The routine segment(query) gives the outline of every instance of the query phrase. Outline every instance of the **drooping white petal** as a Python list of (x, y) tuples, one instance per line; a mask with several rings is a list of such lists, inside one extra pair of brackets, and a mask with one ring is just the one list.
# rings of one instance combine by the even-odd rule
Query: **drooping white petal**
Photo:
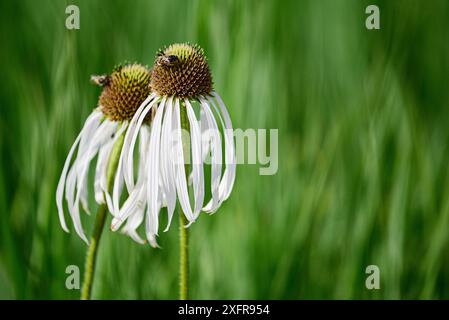
[(224, 128), (225, 150), (225, 162), (226, 166), (220, 186), (220, 195), (221, 201), (226, 200), (229, 196), (232, 190), (233, 185), (235, 180), (236, 168), (235, 150), (235, 146), (233, 136), (233, 129), (231, 120), (228, 112), (220, 96), (216, 92), (212, 92), (212, 94), (216, 99), (218, 101), (219, 109), (216, 107), (215, 103), (211, 97), (207, 97), (208, 100), (216, 110), (217, 114), (222, 115), (223, 119), (220, 116), (220, 119)]
[[(125, 135), (124, 144), (120, 156), (114, 183), (112, 199), (112, 208), (109, 209), (114, 216), (118, 216), (120, 208), (119, 200), (125, 177), (129, 183), (128, 188), (128, 192), (132, 192), (134, 187), (133, 166), (132, 156), (128, 155), (134, 151), (130, 148), (130, 144), (135, 144), (135, 140), (137, 139), (138, 130), (141, 126), (144, 118), (154, 105), (157, 99), (153, 99), (146, 105), (141, 105), (139, 109), (143, 108), (139, 114), (139, 116), (136, 123), (136, 119), (137, 111), (132, 120)], [(124, 164), (131, 158), (131, 163)], [(124, 166), (127, 166), (127, 172), (125, 172)], [(152, 94), (150, 97), (155, 95)]]
[[(157, 103), (159, 99), (157, 98), (152, 98), (148, 100), (151, 96), (155, 96), (153, 94), (147, 99), (149, 103), (141, 109), (141, 112), (136, 112), (136, 113), (131, 121), (130, 127), (125, 137), (124, 145), (123, 152), (124, 150), (123, 170), (124, 178), (127, 189), (130, 192), (134, 186), (134, 148), (140, 129), (145, 118), (150, 111)], [(138, 108), (140, 109), (143, 104)]]
[[(147, 206), (146, 215), (145, 226), (145, 230), (146, 236), (148, 241), (152, 247), (159, 247), (156, 240), (157, 232), (154, 232), (154, 221), (152, 221), (153, 218), (150, 212), (150, 208), (151, 207)], [(162, 196), (160, 191), (156, 196), (158, 200), (156, 206), (157, 204), (157, 212), (159, 212), (161, 206), (161, 202), (160, 200)]]
[(76, 171), (77, 173), (77, 197), (75, 201), (81, 200), (81, 204), (86, 211), (88, 211), (87, 204), (87, 186), (89, 169), (91, 161), (96, 155), (101, 147), (106, 144), (111, 142), (113, 140), (112, 135), (116, 132), (118, 123), (107, 120), (104, 120), (100, 126), (93, 132), (91, 132), (91, 136), (85, 136), (88, 141), (83, 153), (78, 152)]
[(89, 243), (84, 233), (81, 222), (79, 208), (80, 199), (83, 188), (87, 188), (85, 182), (87, 179), (88, 169), (91, 161), (95, 156), (100, 146), (111, 139), (111, 136), (116, 127), (116, 125), (106, 120), (96, 130), (92, 137), (86, 137), (91, 139), (84, 153), (77, 158), (76, 168), (77, 176), (77, 192), (73, 208), (71, 208), (70, 213), (74, 224), (75, 230), (80, 237), (87, 243)]
[(124, 121), (119, 129), (115, 134), (112, 140), (103, 145), (100, 150), (97, 162), (97, 167), (95, 177), (95, 197), (98, 204), (101, 204), (105, 202), (105, 195), (109, 202), (108, 207), (112, 206), (112, 202), (107, 185), (107, 173), (109, 162), (110, 157), (115, 144), (120, 137), (122, 136), (128, 125), (128, 121)]
[(146, 236), (149, 243), (153, 248), (159, 248), (159, 246), (156, 240), (156, 235), (155, 235), (148, 231), (148, 226), (146, 223)]
[[(87, 186), (80, 189), (80, 199), (81, 205), (84, 211), (89, 215), (91, 214), (88, 203), (88, 190)], [(84, 183), (87, 184), (87, 183), (88, 182)]]
[[(91, 130), (82, 137), (81, 136), (80, 145), (78, 149), (78, 155), (79, 156), (86, 153), (86, 150), (90, 142), (89, 137), (91, 137), (98, 128), (98, 123), (97, 126), (91, 128)], [(87, 178), (83, 185), (81, 188), (81, 193), (80, 197), (81, 201), (81, 205), (86, 213), (90, 215), (90, 212), (87, 201), (87, 188), (86, 186), (87, 182)], [(81, 178), (77, 176), (76, 179), (78, 182)], [(78, 157), (77, 157), (76, 162), (79, 163)], [(79, 169), (77, 169), (77, 174), (78, 176), (79, 170)], [(79, 188), (81, 187), (76, 187)]]
[(101, 147), (98, 154), (97, 165), (96, 164), (95, 174), (94, 187), (95, 199), (98, 204), (102, 204), (105, 203), (104, 193), (101, 187), (101, 181), (104, 175), (106, 176), (107, 167), (110, 154), (113, 146), (113, 142), (111, 140), (110, 142)]
[[(84, 181), (77, 181), (83, 174), (81, 168), (86, 165), (86, 161), (90, 162), (89, 158), (90, 148), (89, 139), (92, 138), (93, 130), (91, 130), (92, 126), (91, 124), (87, 126), (86, 130), (82, 130), (81, 136), (81, 140), (86, 141), (83, 147), (84, 151), (81, 155), (78, 149), (78, 154), (76, 159), (72, 165), (68, 177), (66, 185), (66, 197), (68, 204), (69, 213), (72, 219), (76, 233), (79, 235), (82, 240), (88, 243), (88, 241), (84, 233), (80, 217), (79, 209), (79, 205), (81, 193), (81, 189), (80, 188), (84, 185)], [(75, 200), (73, 196), (75, 192), (75, 183), (77, 187)], [(96, 123), (100, 121), (100, 117), (97, 117)], [(96, 126), (96, 132), (100, 126)]]
[[(124, 154), (128, 154), (130, 152), (130, 140), (133, 136), (135, 132), (139, 132), (138, 128), (136, 126), (137, 123), (139, 118), (143, 111), (147, 109), (148, 105), (148, 104), (152, 102), (155, 96), (154, 94), (150, 94), (141, 104), (136, 111), (134, 115), (129, 123), (128, 129), (126, 133), (124, 142), (123, 149)], [(126, 164), (126, 160), (123, 164), (123, 165), (126, 169), (127, 162)], [(132, 150), (131, 150), (132, 153), (134, 151)]]
[[(79, 158), (84, 155), (90, 144), (92, 140), (92, 137), (98, 129), (101, 122), (93, 122), (86, 130), (85, 134), (81, 137), (77, 155), (76, 163), (79, 164), (80, 162)], [(80, 198), (82, 206), (86, 213), (90, 214), (90, 211), (88, 207), (87, 198), (87, 178), (82, 187), (78, 186), (77, 187), (80, 191)], [(76, 180), (79, 181), (80, 179), (79, 175), (80, 171), (77, 164), (76, 173), (77, 173)], [(72, 205), (74, 200), (72, 196)], [(74, 189), (73, 192), (74, 195)], [(73, 204), (72, 207), (73, 209)]]
[(79, 138), (80, 136), (79, 134), (72, 146), (65, 163), (60, 179), (58, 183), (56, 195), (56, 200), (58, 211), (60, 222), (62, 227), (64, 231), (69, 232), (69, 231), (66, 224), (63, 211), (63, 206), (62, 201), (64, 190), (64, 186), (66, 182), (67, 172), (68, 167), (73, 154), (79, 142)]
[(160, 160), (161, 162), (161, 184), (167, 205), (168, 221), (164, 232), (168, 230), (171, 223), (176, 204), (175, 166), (173, 159), (174, 154), (172, 145), (173, 143), (172, 128), (173, 118), (172, 120), (173, 108), (173, 97), (170, 97), (167, 102), (166, 112), (165, 112), (162, 129)]
[(122, 150), (117, 167), (114, 180), (111, 201), (108, 200), (108, 194), (105, 194), (109, 211), (113, 216), (117, 216), (119, 211), (119, 200), (123, 187), (123, 174), (122, 170), (123, 156), (123, 148)]
[(89, 169), (90, 163), (97, 153), (100, 148), (104, 145), (112, 141), (113, 139), (112, 137), (115, 132), (117, 127), (117, 123), (106, 120), (95, 130), (96, 131), (91, 133), (91, 136), (87, 136), (84, 138), (89, 139), (89, 141), (83, 153), (79, 152), (76, 163), (77, 183), (77, 198), (81, 198), (86, 193), (87, 189), (87, 177)]
[(76, 200), (75, 205), (73, 211), (73, 212), (71, 215), (73, 222), (75, 230), (79, 237), (87, 244), (89, 244), (89, 241), (88, 241), (86, 236), (85, 236), (84, 232), (80, 218), (79, 207), (79, 202), (77, 201)]
[(76, 186), (77, 172), (77, 163), (75, 158), (75, 160), (67, 175), (67, 177), (65, 185), (65, 200), (66, 198), (69, 213), (73, 212), (73, 209), (75, 205), (75, 192)]
[[(167, 207), (167, 200), (164, 187), (163, 186), (162, 177), (161, 168), (159, 171), (159, 177), (158, 181), (159, 185), (159, 189), (161, 194), (161, 208), (163, 207)], [(161, 167), (161, 163), (159, 163), (160, 168)], [(162, 140), (161, 138), (161, 142), (162, 144)]]
[(141, 209), (145, 207), (146, 185), (142, 178), (142, 182), (138, 183), (128, 197), (117, 215), (112, 219), (111, 226), (111, 231), (117, 231), (126, 220), (130, 216), (135, 213), (136, 210), (140, 208)]
[[(103, 176), (100, 182), (102, 191), (103, 191), (107, 206), (110, 213), (114, 216), (117, 214), (114, 204), (113, 197), (114, 191), (117, 196), (121, 194), (123, 186), (123, 176), (120, 171), (119, 173), (120, 165), (120, 160), (119, 158), (119, 162), (117, 165), (116, 174), (115, 172), (112, 188), (112, 192), (108, 191), (107, 179), (106, 175)], [(113, 149), (112, 147), (111, 151), (111, 153)]]
[(158, 106), (155, 117), (152, 122), (150, 138), (148, 157), (147, 192), (149, 218), (149, 229), (152, 234), (157, 234), (159, 222), (158, 221), (159, 208), (158, 201), (158, 196), (160, 192), (159, 187), (159, 172), (160, 150), (160, 144), (162, 121), (162, 116), (165, 108), (166, 98), (164, 97)]
[(140, 137), (139, 144), (139, 158), (138, 181), (125, 203), (121, 209), (117, 217), (114, 218), (111, 227), (113, 231), (117, 230), (126, 219), (127, 222), (122, 231), (130, 236), (135, 241), (142, 244), (146, 242), (141, 239), (136, 230), (143, 220), (145, 213), (145, 207), (147, 203), (147, 199), (145, 199), (146, 191), (146, 169), (148, 161), (147, 160), (149, 146), (150, 132), (150, 127), (145, 124), (141, 126), (139, 133)]
[[(200, 124), (202, 140), (202, 156), (203, 162), (205, 162), (209, 153), (210, 149), (210, 143), (211, 135), (210, 130), (208, 126), (208, 123), (207, 118), (205, 112), (203, 108), (200, 108)], [(201, 99), (203, 99), (204, 98), (200, 97), (200, 102), (202, 103)]]
[[(65, 191), (65, 197), (67, 201), (68, 205), (69, 213), (72, 214), (75, 206), (75, 189), (77, 181), (79, 178), (80, 169), (80, 164), (85, 156), (90, 142), (93, 136), (100, 125), (102, 116), (98, 114), (94, 121), (86, 121), (85, 125), (80, 136), (80, 143), (78, 148), (77, 155), (68, 173), (66, 182)], [(85, 196), (87, 190), (83, 190), (83, 196)], [(86, 199), (82, 201), (87, 202)]]
[(188, 192), (187, 186), (186, 175), (184, 166), (185, 164), (183, 152), (182, 134), (180, 118), (180, 106), (179, 99), (175, 99), (175, 105), (173, 114), (174, 138), (174, 142), (173, 151), (175, 167), (175, 174), (176, 188), (178, 196), (179, 201), (184, 214), (190, 223), (195, 220), (191, 207)]
[(195, 219), (197, 218), (202, 208), (204, 199), (204, 177), (202, 156), (202, 152), (201, 150), (202, 144), (200, 128), (195, 115), (193, 108), (188, 99), (185, 99), (185, 106), (187, 109), (187, 114), (190, 126), (190, 131), (192, 154), (192, 181), (194, 193), (194, 210), (193, 214)]
[(145, 240), (141, 238), (139, 234), (137, 233), (137, 229), (141, 224), (143, 221), (145, 212), (144, 208), (140, 208), (128, 219), (126, 224), (122, 231), (129, 236), (135, 241), (141, 244), (145, 244), (146, 242)]
[(101, 113), (97, 116), (101, 119), (98, 121), (94, 121), (87, 123), (87, 120), (86, 123), (84, 133), (80, 140), (79, 146), (77, 154), (84, 154), (88, 147), (91, 142), (91, 138), (95, 133), (100, 125), (102, 124), (104, 120), (103, 121), (104, 116)]
[[(146, 190), (147, 186), (146, 181), (147, 168), (148, 164), (147, 158), (149, 139), (149, 125), (143, 125), (140, 130), (141, 135), (140, 148), (140, 159), (139, 166), (140, 168), (137, 183), (133, 189), (129, 194), (125, 202), (113, 219), (111, 225), (111, 229), (114, 231), (118, 230), (125, 221), (131, 216), (129, 219), (133, 220), (132, 216), (134, 215), (136, 211), (142, 211), (142, 216), (147, 203), (146, 194)], [(130, 224), (129, 220), (126, 225)]]
[(150, 131), (151, 133), (150, 126), (145, 124), (141, 127), (140, 131), (139, 136), (140, 134), (139, 141), (139, 155), (138, 172), (138, 176), (140, 176), (146, 174), (145, 169), (147, 161), (147, 158), (146, 158), (149, 146), (150, 136)]
[(204, 117), (201, 121), (204, 122), (205, 133), (206, 137), (203, 138), (203, 141), (210, 142), (211, 158), (211, 190), (212, 198), (209, 202), (203, 209), (205, 211), (211, 213), (215, 212), (221, 204), (219, 194), (219, 187), (222, 170), (222, 144), (218, 126), (208, 103), (203, 97), (200, 97), (201, 106)]
[(69, 232), (65, 221), (63, 209), (63, 203), (64, 188), (66, 180), (67, 174), (70, 164), (72, 158), (75, 150), (78, 145), (81, 138), (84, 132), (84, 127), (91, 125), (92, 122), (99, 122), (102, 116), (102, 113), (98, 111), (94, 111), (87, 119), (83, 128), (73, 144), (66, 159), (57, 188), (56, 195), (56, 202), (58, 210), (58, 213), (61, 225), (64, 231)]

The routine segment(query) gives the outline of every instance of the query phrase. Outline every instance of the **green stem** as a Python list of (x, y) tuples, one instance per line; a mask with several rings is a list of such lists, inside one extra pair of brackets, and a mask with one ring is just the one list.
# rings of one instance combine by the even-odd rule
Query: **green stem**
[[(85, 269), (83, 283), (81, 293), (81, 300), (89, 300), (91, 296), (92, 287), (94, 279), (97, 254), (99, 244), (104, 227), (107, 215), (107, 208), (106, 204), (101, 204), (98, 209), (93, 231), (88, 248), (85, 263)], [(122, 134), (115, 143), (110, 156), (107, 169), (107, 186), (108, 192), (111, 192), (115, 175), (117, 169), (120, 153), (123, 145), (124, 135)]]
[(85, 270), (84, 277), (81, 294), (81, 300), (89, 300), (91, 295), (92, 287), (94, 276), (96, 261), (97, 252), (99, 243), (104, 226), (106, 218), (107, 206), (103, 204), (99, 206), (96, 217), (93, 233), (91, 237), (86, 257), (85, 264)]
[(179, 287), (180, 293), (180, 300), (188, 300), (189, 294), (189, 266), (188, 247), (189, 239), (188, 228), (185, 228), (185, 226), (188, 222), (186, 218), (182, 212), (182, 210), (179, 210), (179, 226), (180, 248), (180, 289)]
[[(189, 300), (189, 248), (189, 229), (185, 228), (188, 222), (180, 207), (179, 212), (179, 238), (180, 260), (180, 286), (179, 288), (180, 300)], [(185, 105), (181, 101), (180, 112), (181, 128), (189, 133), (190, 132), (190, 128)], [(190, 159), (190, 148), (188, 139), (184, 136), (182, 137), (183, 147), (183, 152), (185, 160)], [(189, 168), (189, 164), (185, 164), (185, 169), (186, 177), (188, 177)]]

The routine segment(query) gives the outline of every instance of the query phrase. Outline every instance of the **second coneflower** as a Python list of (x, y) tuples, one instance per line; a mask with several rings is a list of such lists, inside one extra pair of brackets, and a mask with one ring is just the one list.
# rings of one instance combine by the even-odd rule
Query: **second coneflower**
[[(145, 106), (153, 103), (152, 99), (155, 95), (150, 95), (150, 71), (144, 66), (137, 64), (129, 64), (116, 67), (110, 75), (93, 76), (91, 80), (103, 88), (99, 100), (97, 108), (90, 114), (67, 156), (56, 191), (56, 200), (60, 221), (64, 230), (68, 232), (64, 211), (64, 197), (67, 203), (67, 208), (77, 234), (89, 245), (86, 258), (85, 272), (81, 297), (89, 300), (93, 282), (97, 250), (105, 221), (108, 206), (111, 210), (118, 205), (118, 199), (122, 189), (119, 184), (112, 190), (114, 181), (120, 182), (121, 171), (117, 171), (120, 152), (129, 148), (129, 135), (140, 133), (140, 144), (139, 173), (145, 175), (145, 169), (149, 131), (150, 113), (145, 119), (145, 123), (139, 132), (129, 131), (129, 123), (139, 106)], [(94, 183), (95, 199), (99, 205), (92, 234), (89, 242), (83, 229), (80, 213), (80, 204), (88, 212), (88, 203), (89, 187), (88, 180), (90, 164), (97, 158)], [(131, 220), (122, 230), (133, 237), (137, 237), (135, 220)]]
[[(83, 229), (80, 217), (80, 202), (84, 210), (88, 212), (88, 175), (90, 165), (98, 154), (95, 175), (94, 189), (96, 202), (101, 205), (107, 202), (109, 209), (117, 205), (118, 190), (115, 190), (115, 198), (111, 196), (112, 181), (107, 182), (108, 170), (108, 165), (114, 167), (109, 170), (111, 176), (116, 176), (117, 163), (111, 164), (111, 158), (114, 152), (114, 144), (120, 150), (129, 148), (128, 139), (123, 144), (123, 135), (129, 136), (129, 123), (136, 111), (141, 106), (152, 105), (152, 98), (156, 95), (151, 95), (149, 86), (150, 80), (150, 71), (144, 66), (137, 64), (129, 64), (127, 65), (120, 65), (114, 69), (111, 75), (92, 76), (91, 80), (103, 88), (98, 102), (98, 106), (89, 116), (70, 150), (63, 168), (56, 192), (56, 200), (60, 221), (64, 230), (68, 232), (63, 209), (63, 200), (66, 198), (69, 214), (72, 219), (76, 233), (88, 244), (88, 241)], [(144, 143), (146, 138), (149, 134), (149, 126), (145, 125), (140, 129), (141, 139)], [(144, 158), (146, 146), (143, 142), (141, 146), (141, 167), (146, 162)], [(151, 120), (149, 115), (146, 119)], [(73, 156), (77, 150), (76, 157)]]

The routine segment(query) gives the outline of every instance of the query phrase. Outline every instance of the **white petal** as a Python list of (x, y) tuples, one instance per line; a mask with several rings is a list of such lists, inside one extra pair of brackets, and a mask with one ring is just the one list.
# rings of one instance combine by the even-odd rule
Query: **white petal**
[(162, 121), (162, 117), (165, 107), (166, 99), (164, 96), (158, 107), (155, 117), (152, 122), (150, 138), (148, 157), (147, 193), (149, 216), (149, 226), (150, 230), (153, 234), (157, 234), (158, 228), (158, 215), (159, 213), (158, 196), (160, 192), (159, 187), (159, 172), (160, 150), (160, 145)]
[(146, 158), (149, 146), (150, 135), (151, 129), (150, 131), (150, 126), (146, 124), (143, 124), (140, 130), (139, 136), (140, 134), (139, 143), (139, 153), (138, 176), (140, 176), (146, 174), (145, 169), (147, 161), (147, 159)]
[(123, 206), (120, 210), (118, 214), (112, 219), (111, 228), (112, 231), (117, 231), (126, 220), (130, 216), (135, 213), (138, 208), (142, 209), (145, 207), (145, 203), (146, 187), (144, 183), (138, 183), (126, 200)]
[[(145, 229), (146, 236), (148, 241), (152, 247), (159, 247), (156, 241), (156, 234), (153, 229), (154, 222), (152, 221), (152, 217), (150, 213), (149, 206), (147, 206), (146, 214)], [(159, 207), (157, 210), (159, 212), (161, 202), (159, 200), (157, 204)], [(160, 192), (156, 197), (160, 198)]]
[(111, 139), (111, 135), (116, 126), (109, 121), (105, 120), (96, 130), (93, 136), (86, 136), (85, 138), (90, 140), (86, 149), (85, 152), (77, 157), (76, 167), (72, 168), (77, 170), (77, 191), (74, 206), (71, 208), (70, 213), (74, 223), (75, 230), (80, 237), (87, 243), (89, 243), (84, 233), (80, 219), (79, 204), (81, 195), (87, 188), (87, 184), (86, 184), (89, 166), (91, 161), (95, 156), (100, 146)]
[(147, 239), (150, 244), (153, 248), (159, 248), (159, 246), (156, 240), (156, 236), (153, 234), (151, 234), (147, 232), (146, 235), (147, 235)]
[(164, 232), (168, 230), (171, 223), (176, 204), (175, 166), (173, 161), (172, 134), (172, 121), (173, 107), (173, 97), (170, 97), (167, 102), (166, 111), (164, 117), (162, 130), (160, 159), (161, 163), (161, 184), (167, 205), (168, 221)]
[[(133, 189), (129, 194), (128, 197), (120, 210), (115, 214), (111, 224), (111, 229), (114, 231), (118, 230), (122, 224), (128, 217), (134, 215), (136, 210), (144, 210), (146, 203), (146, 168), (148, 165), (146, 160), (145, 162), (145, 156), (142, 156), (142, 160), (143, 168), (141, 173), (138, 177), (137, 183)], [(147, 125), (140, 130), (148, 130)]]
[[(125, 173), (124, 165), (126, 166), (125, 162), (126, 162), (129, 156), (129, 153), (133, 154), (133, 148), (130, 149), (131, 140), (135, 140), (139, 131), (138, 129), (141, 126), (143, 119), (152, 107), (156, 100), (151, 100), (151, 102), (146, 105), (142, 103), (130, 123), (128, 129), (124, 138), (124, 142), (123, 147), (121, 152), (115, 177), (114, 182), (112, 200), (112, 208), (109, 209), (111, 213), (115, 216), (119, 215), (120, 206), (119, 201), (120, 196), (123, 186), (124, 179), (128, 179), (128, 191), (131, 192), (134, 186), (133, 168), (133, 164), (131, 161), (131, 168), (128, 168), (129, 176)], [(145, 100), (145, 101), (149, 100), (152, 95)], [(142, 118), (142, 121), (139, 120)]]
[[(94, 121), (91, 125), (87, 127), (85, 132), (82, 137), (81, 137), (77, 155), (76, 163), (79, 164), (80, 162), (78, 158), (82, 155), (84, 155), (90, 144), (92, 140), (92, 137), (100, 125), (100, 122)], [(81, 194), (80, 196), (83, 209), (89, 214), (90, 214), (87, 201), (87, 194), (88, 196), (87, 187), (87, 179), (84, 184), (81, 188)], [(76, 168), (77, 175), (75, 180), (80, 180), (80, 177), (78, 175), (80, 169)], [(72, 196), (72, 204), (74, 200)], [(80, 189), (79, 185), (77, 188)], [(74, 194), (74, 189), (72, 193)]]
[[(139, 108), (140, 111), (135, 114), (129, 126), (124, 139), (124, 143), (120, 157), (114, 182), (112, 201), (112, 208), (109, 209), (113, 216), (119, 217), (120, 206), (119, 200), (123, 185), (124, 180), (127, 179), (128, 187), (128, 192), (132, 193), (134, 188), (133, 165), (133, 148), (140, 128), (145, 117), (157, 101), (158, 99), (149, 100), (150, 97), (155, 97), (153, 93), (147, 100), (151, 102), (146, 105), (142, 104)], [(130, 163), (126, 162), (130, 160)], [(136, 116), (138, 117), (136, 121)], [(125, 171), (125, 167), (127, 167)]]
[[(120, 137), (124, 134), (124, 132), (128, 127), (128, 122), (124, 121), (121, 126), (120, 128), (114, 136), (113, 140), (110, 142), (110, 147), (107, 153), (106, 159), (106, 163), (104, 169), (103, 174), (100, 175), (100, 187), (105, 198), (108, 209), (112, 214), (113, 212), (113, 207), (112, 198), (108, 189), (107, 182), (107, 173), (109, 162), (110, 156), (111, 156), (114, 149), (115, 144)], [(115, 181), (115, 176), (114, 179)]]
[[(218, 102), (219, 108), (224, 119), (224, 124), (221, 116), (220, 119), (224, 128), (225, 148), (225, 162), (226, 166), (220, 186), (220, 195), (221, 201), (226, 200), (229, 196), (232, 190), (233, 185), (235, 180), (236, 168), (235, 150), (235, 146), (233, 136), (233, 132), (232, 123), (230, 117), (226, 108), (220, 96), (215, 92), (211, 94), (216, 98)], [(208, 100), (216, 110), (220, 116), (220, 113), (211, 97), (207, 97)]]
[[(207, 158), (210, 148), (210, 141), (211, 137), (210, 130), (208, 124), (207, 118), (205, 112), (203, 108), (200, 108), (200, 123), (202, 139), (202, 156), (203, 162), (205, 162)], [(200, 102), (203, 102), (201, 101), (202, 97), (200, 97)]]
[(113, 140), (109, 141), (100, 147), (95, 174), (95, 180), (94, 185), (96, 203), (100, 204), (106, 203), (105, 202), (104, 192), (108, 192), (107, 187), (107, 170), (110, 156), (115, 144), (118, 139), (123, 133), (127, 126), (127, 121), (124, 121), (118, 131), (114, 133)]
[(189, 222), (193, 222), (195, 219), (193, 215), (188, 194), (186, 177), (184, 165), (185, 165), (183, 150), (182, 138), (181, 133), (182, 133), (180, 119), (180, 108), (179, 99), (175, 99), (175, 106), (173, 114), (175, 140), (174, 142), (173, 151), (176, 174), (175, 178), (178, 197), (180, 204), (184, 214)]
[(200, 97), (201, 106), (204, 113), (207, 132), (206, 136), (207, 135), (210, 140), (211, 148), (211, 190), (212, 198), (209, 202), (203, 209), (205, 211), (211, 213), (215, 212), (221, 204), (219, 193), (219, 187), (222, 169), (222, 149), (221, 138), (218, 127), (212, 112), (208, 103), (204, 98)]
[(66, 199), (69, 212), (70, 213), (72, 212), (75, 204), (75, 191), (77, 175), (76, 173), (77, 167), (77, 163), (75, 158), (75, 160), (67, 175), (65, 191), (65, 199)]
[(146, 105), (142, 104), (139, 108), (140, 112), (136, 112), (136, 113), (131, 121), (130, 126), (127, 133), (125, 137), (124, 145), (124, 149), (123, 170), (124, 178), (127, 189), (130, 192), (134, 186), (134, 148), (137, 138), (140, 129), (145, 118), (152, 108), (158, 102), (158, 98), (156, 98), (148, 101), (151, 101)]
[[(136, 127), (137, 122), (142, 112), (146, 109), (147, 109), (149, 103), (154, 99), (155, 95), (151, 94), (150, 96), (146, 98), (144, 102), (139, 106), (129, 124), (129, 125), (128, 129), (126, 133), (123, 148), (124, 155), (129, 153), (130, 145), (130, 140), (134, 134), (137, 128)], [(126, 160), (123, 166), (126, 167)], [(130, 183), (129, 181), (126, 183)], [(138, 129), (137, 132), (139, 131)], [(133, 176), (132, 179), (134, 178)]]
[(101, 182), (104, 176), (106, 179), (106, 174), (109, 157), (111, 151), (113, 147), (113, 141), (110, 142), (101, 147), (99, 151), (95, 173), (94, 189), (95, 195), (95, 199), (98, 204), (102, 204), (105, 203), (105, 199), (101, 185)]
[(90, 139), (94, 134), (100, 125), (101, 125), (103, 116), (100, 116), (101, 114), (97, 116), (101, 119), (98, 121), (93, 121), (89, 123), (88, 124), (86, 120), (86, 124), (83, 129), (84, 129), (84, 133), (82, 137), (80, 138), (80, 142), (78, 150), (78, 155), (80, 154), (84, 154), (88, 147), (91, 141), (91, 139)]
[(141, 238), (137, 232), (137, 228), (140, 226), (143, 221), (144, 217), (144, 212), (145, 212), (144, 208), (135, 212), (128, 220), (126, 225), (123, 229), (123, 232), (127, 234), (129, 236), (135, 241), (141, 244), (145, 244), (147, 242)]
[(77, 170), (77, 198), (75, 201), (81, 200), (82, 205), (85, 210), (88, 211), (87, 204), (87, 194), (88, 187), (87, 187), (89, 168), (92, 160), (98, 152), (99, 148), (113, 140), (112, 136), (117, 129), (117, 123), (106, 120), (93, 132), (90, 132), (91, 136), (83, 136), (90, 141), (86, 143), (86, 147), (83, 153), (78, 152), (76, 172)]
[(131, 230), (126, 233), (136, 242), (143, 245), (144, 244), (147, 242), (139, 236), (136, 230)]
[(202, 145), (200, 128), (198, 123), (192, 106), (189, 101), (186, 99), (184, 99), (187, 110), (187, 114), (190, 126), (190, 132), (192, 151), (192, 181), (194, 193), (195, 206), (194, 207), (194, 219), (197, 218), (202, 208), (204, 199), (204, 174), (203, 169), (202, 154), (201, 149)]
[(79, 190), (81, 190), (80, 196), (84, 208), (87, 201), (87, 181), (81, 185), (82, 168), (88, 158), (89, 148), (92, 142), (92, 139), (98, 129), (104, 125), (100, 125), (100, 121), (95, 121), (85, 126), (85, 129), (82, 134), (80, 140), (80, 144), (78, 149), (77, 156), (68, 174), (66, 185), (66, 199), (68, 203), (69, 212), (73, 212), (75, 205), (75, 187)]
[(91, 125), (92, 121), (93, 122), (99, 121), (102, 116), (102, 113), (98, 111), (94, 111), (87, 119), (84, 126), (71, 148), (64, 164), (60, 179), (58, 183), (56, 194), (56, 200), (60, 222), (63, 229), (68, 233), (68, 229), (64, 217), (63, 206), (62, 202), (63, 200), (64, 188), (68, 171), (73, 154), (84, 132), (84, 128)]
[[(64, 192), (64, 187), (66, 183), (67, 172), (70, 161), (75, 150), (79, 142), (80, 135), (79, 134), (71, 148), (65, 163), (60, 179), (58, 183), (56, 195), (56, 202), (57, 204), (59, 217), (62, 228), (67, 232), (69, 232), (65, 220), (63, 211), (63, 207), (62, 200)], [(74, 176), (72, 177), (76, 176), (73, 174), (69, 174), (69, 177)], [(67, 194), (67, 188), (66, 190), (66, 196)], [(73, 183), (74, 187), (75, 183)]]
[(89, 241), (88, 241), (86, 236), (85, 236), (84, 232), (80, 218), (79, 207), (79, 202), (75, 202), (75, 206), (73, 212), (71, 216), (73, 221), (75, 230), (76, 232), (83, 241), (87, 243), (85, 244), (89, 244)]
[(94, 132), (90, 132), (90, 136), (85, 135), (82, 139), (86, 139), (90, 142), (86, 142), (85, 152), (81, 153), (79, 151), (76, 162), (77, 186), (77, 193), (75, 201), (76, 202), (80, 200), (87, 204), (87, 184), (89, 168), (90, 164), (92, 160), (96, 155), (100, 147), (109, 142), (112, 141), (112, 134), (116, 131), (117, 123), (110, 122), (109, 120), (105, 120)]

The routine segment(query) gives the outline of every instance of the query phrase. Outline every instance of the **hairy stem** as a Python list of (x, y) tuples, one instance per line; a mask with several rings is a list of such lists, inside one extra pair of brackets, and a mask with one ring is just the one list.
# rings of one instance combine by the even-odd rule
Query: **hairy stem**
[[(106, 204), (101, 204), (98, 209), (93, 231), (88, 248), (85, 263), (85, 269), (83, 283), (81, 293), (81, 300), (89, 300), (91, 297), (92, 286), (94, 281), (96, 260), (99, 244), (104, 227), (107, 215), (107, 208)], [(121, 150), (123, 145), (124, 138), (124, 134), (122, 134), (115, 143), (110, 156), (107, 169), (107, 186), (108, 192), (111, 192), (115, 175), (117, 168)]]
[(84, 277), (81, 294), (81, 300), (89, 300), (91, 295), (92, 287), (94, 276), (96, 261), (97, 252), (99, 243), (104, 226), (106, 218), (107, 208), (105, 204), (99, 206), (96, 217), (93, 233), (90, 240), (86, 257), (85, 264), (85, 270)]
[(180, 253), (180, 286), (179, 290), (180, 290), (179, 294), (180, 300), (188, 300), (189, 296), (189, 260), (188, 251), (189, 237), (188, 228), (184, 228), (187, 223), (187, 220), (183, 213), (182, 213), (180, 209), (179, 216), (179, 221)]
[[(183, 213), (181, 208), (179, 208), (179, 238), (180, 260), (180, 279), (179, 296), (180, 300), (189, 300), (189, 231), (185, 226), (189, 223), (187, 219)], [(184, 132), (189, 133), (190, 131), (190, 127), (187, 115), (186, 108), (183, 102), (181, 102), (180, 109), (180, 113), (181, 127)], [(185, 169), (186, 177), (188, 177), (189, 167), (188, 163), (189, 163), (188, 159), (190, 158), (190, 150), (189, 141), (188, 137), (182, 136), (183, 147), (183, 151), (185, 162)]]

